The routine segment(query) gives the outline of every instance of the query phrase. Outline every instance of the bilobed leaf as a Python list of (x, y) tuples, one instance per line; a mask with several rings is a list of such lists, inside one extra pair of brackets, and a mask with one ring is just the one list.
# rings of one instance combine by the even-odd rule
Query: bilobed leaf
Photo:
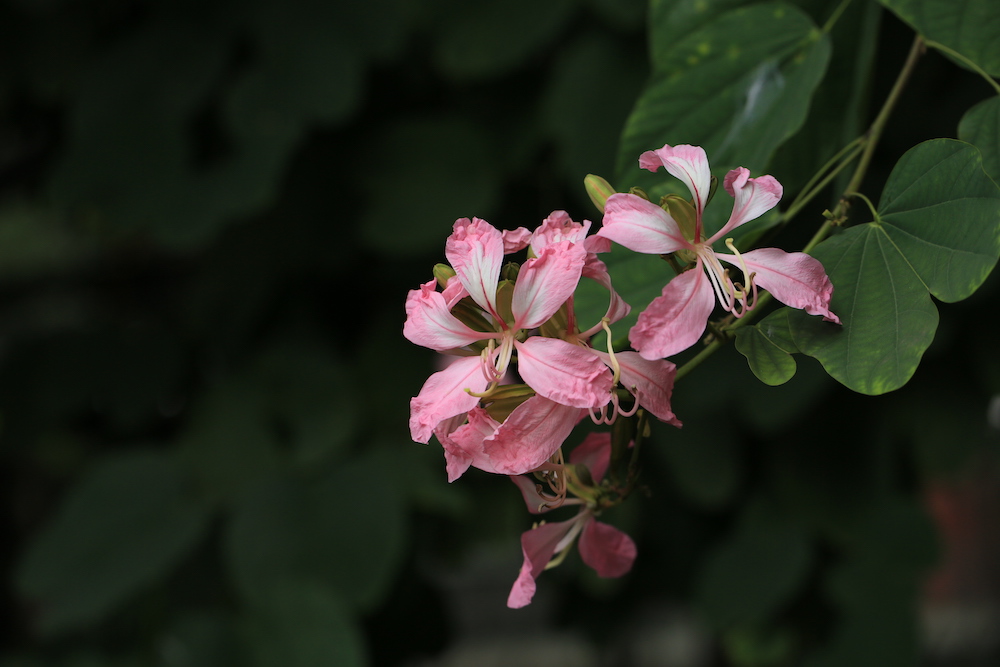
[(927, 39), (940, 43), (967, 58), (991, 75), (1000, 77), (1000, 4), (993, 0), (880, 0), (883, 4)]
[(696, 144), (704, 147), (717, 171), (721, 173), (741, 164), (755, 170), (764, 169), (777, 146), (796, 132), (805, 119), (811, 95), (825, 71), (829, 55), (829, 41), (799, 9), (783, 3), (764, 3), (731, 10), (674, 39), (672, 25), (652, 25), (653, 76), (637, 103), (624, 129), (618, 157), (617, 179), (620, 189), (636, 185), (661, 195), (667, 177), (638, 170), (637, 159), (642, 152), (669, 144)]
[(1000, 96), (994, 96), (972, 107), (963, 117), (958, 128), (958, 138), (974, 145), (981, 151), (983, 159), (983, 168), (991, 177), (996, 182), (1000, 183)]
[(753, 373), (764, 383), (773, 386), (785, 383), (795, 374), (796, 363), (791, 354), (798, 351), (792, 339), (788, 326), (788, 308), (782, 308), (765, 318), (758, 324), (738, 329), (736, 336), (736, 349), (745, 356)]
[(824, 265), (835, 287), (830, 307), (842, 320), (841, 328), (795, 310), (788, 315), (794, 342), (802, 352), (818, 358), (832, 377), (858, 392), (879, 395), (906, 384), (934, 336), (939, 316), (930, 295), (949, 302), (966, 298), (980, 286), (995, 264), (1000, 253), (1000, 190), (981, 169), (981, 159), (976, 148), (958, 141), (941, 139), (922, 143), (903, 155), (891, 174), (874, 221), (851, 228), (819, 245), (813, 253)]
[(33, 540), (19, 564), (15, 578), (18, 592), (39, 611), (35, 622), (42, 633), (54, 633), (96, 622), (141, 589), (167, 573), (201, 538), (209, 517), (207, 506), (191, 493), (189, 480), (167, 455), (152, 451), (136, 451), (110, 458), (100, 463), (74, 487), (54, 517)]

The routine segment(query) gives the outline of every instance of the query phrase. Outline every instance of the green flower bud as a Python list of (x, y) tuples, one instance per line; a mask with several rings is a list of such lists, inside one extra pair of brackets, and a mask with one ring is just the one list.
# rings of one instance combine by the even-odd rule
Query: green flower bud
[(455, 270), (449, 265), (442, 263), (438, 263), (433, 268), (433, 275), (442, 289), (446, 287), (448, 280), (456, 275)]
[(591, 200), (600, 212), (604, 212), (606, 200), (612, 195), (617, 192), (605, 179), (589, 173), (584, 180), (585, 188)]

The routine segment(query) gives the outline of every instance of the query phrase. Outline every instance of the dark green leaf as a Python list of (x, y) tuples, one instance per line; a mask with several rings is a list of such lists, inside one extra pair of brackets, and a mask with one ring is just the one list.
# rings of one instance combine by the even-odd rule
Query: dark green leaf
[(783, 384), (794, 376), (797, 364), (791, 354), (799, 351), (792, 340), (788, 325), (788, 309), (780, 309), (755, 325), (738, 329), (736, 339), (736, 349), (746, 357), (752, 372), (764, 383), (773, 386)]
[(976, 146), (981, 152), (983, 159), (983, 168), (992, 178), (996, 182), (1000, 183), (1000, 96), (994, 96), (972, 107), (963, 117), (958, 128), (959, 139), (966, 141)]
[(978, 288), (995, 264), (1000, 253), (1000, 190), (982, 171), (979, 151), (966, 143), (942, 139), (923, 143), (903, 155), (890, 176), (875, 221), (849, 229), (818, 246), (814, 254), (824, 264), (835, 288), (830, 308), (843, 320), (840, 328), (795, 310), (789, 317), (793, 337), (800, 350), (819, 359), (834, 378), (856, 391), (873, 395), (891, 391), (908, 382), (933, 338), (939, 317), (930, 295), (945, 301), (963, 300)]
[(203, 534), (209, 515), (205, 505), (192, 495), (190, 482), (167, 456), (155, 452), (137, 451), (107, 459), (95, 466), (72, 490), (53, 518), (34, 539), (20, 561), (15, 577), (18, 592), (38, 608), (35, 624), (42, 633), (56, 633), (98, 621), (140, 590), (166, 574), (198, 541)]
[(881, 0), (882, 3), (927, 39), (939, 42), (969, 59), (992, 76), (1000, 76), (1000, 14), (1000, 5), (993, 0)]

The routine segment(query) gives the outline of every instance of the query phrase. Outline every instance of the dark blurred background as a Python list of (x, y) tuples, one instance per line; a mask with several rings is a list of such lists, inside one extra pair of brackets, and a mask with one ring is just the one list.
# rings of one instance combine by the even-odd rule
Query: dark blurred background
[[(646, 492), (607, 518), (636, 538), (641, 555), (632, 574), (620, 581), (598, 580), (573, 557), (541, 578), (535, 604), (518, 612), (503, 606), (520, 563), (519, 536), (532, 522), (511, 482), (474, 471), (448, 486), (440, 448), (408, 441), (407, 403), (433, 368), (433, 355), (401, 338), (405, 292), (428, 280), (455, 218), (476, 215), (502, 227), (535, 226), (554, 208), (578, 218), (598, 218), (581, 185), (587, 172), (612, 176), (620, 130), (647, 76), (644, 0), (510, 0), (506, 2), (304, 1), (2, 0), (0, 8), (0, 555), (4, 569), (1, 667), (408, 665), (783, 665), (808, 655), (815, 665), (907, 665), (919, 655), (936, 664), (990, 664), (997, 646), (997, 544), (988, 537), (998, 506), (993, 450), (999, 421), (986, 421), (990, 397), (1000, 394), (1000, 368), (987, 309), (998, 288), (995, 277), (969, 302), (943, 308), (940, 335), (913, 383), (893, 395), (867, 399), (841, 389), (807, 358), (788, 386), (760, 386), (735, 350), (725, 350), (678, 388), (675, 411), (687, 423), (682, 432), (661, 426), (646, 453)], [(871, 193), (904, 150), (927, 137), (954, 136), (958, 120), (989, 88), (937, 55), (927, 54), (873, 167)], [(877, 106), (900, 64), (913, 34), (889, 15), (880, 21), (870, 95)], [(924, 574), (956, 549), (964, 564), (940, 571), (925, 592)], [(833, 3), (803, 2), (822, 17)]]

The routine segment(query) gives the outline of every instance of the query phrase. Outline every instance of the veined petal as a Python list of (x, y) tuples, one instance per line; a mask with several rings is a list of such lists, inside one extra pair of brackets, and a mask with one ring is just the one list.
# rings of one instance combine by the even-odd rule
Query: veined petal
[(455, 481), (471, 466), (491, 473), (495, 472), (483, 448), (483, 441), (495, 432), (499, 425), (486, 411), (479, 407), (475, 407), (468, 412), (468, 422), (446, 435), (435, 429), (435, 434), (445, 450), (446, 466), (449, 482)]
[(435, 290), (436, 281), (432, 280), (422, 286), (417, 290), (411, 290), (407, 296), (405, 308), (407, 316), (403, 328), (404, 337), (416, 344), (439, 351), (458, 348), (486, 338), (494, 337), (492, 334), (474, 331), (451, 314), (445, 295)]
[(660, 297), (655, 298), (639, 316), (629, 335), (631, 344), (645, 359), (654, 360), (673, 355), (697, 343), (705, 329), (707, 321), (713, 310), (716, 299), (710, 281), (703, 271), (700, 258), (697, 266), (673, 278), (664, 288)]
[(592, 350), (559, 339), (536, 336), (515, 344), (518, 357), (518, 372), (525, 383), (539, 395), (561, 404), (577, 408), (597, 408), (609, 403), (612, 384), (612, 374), (602, 361), (594, 355)]
[(453, 232), (446, 241), (446, 256), (451, 266), (455, 269), (457, 276), (474, 301), (499, 320), (495, 301), (498, 282), (504, 254), (504, 243), (501, 232), (484, 220), (476, 218), (470, 221), (467, 217), (455, 221)]
[(560, 543), (574, 527), (579, 519), (572, 519), (567, 521), (542, 524), (522, 534), (521, 543), (524, 559), (522, 567), (509, 595), (507, 605), (511, 608), (521, 608), (530, 603), (536, 590), (536, 581), (554, 555)]
[[(741, 254), (741, 258), (759, 286), (769, 292), (779, 301), (789, 306), (805, 310), (809, 314), (822, 316), (826, 321), (840, 323), (839, 318), (828, 309), (833, 290), (833, 286), (821, 262), (810, 255), (800, 252), (790, 253), (774, 248), (762, 248)], [(740, 267), (739, 259), (731, 255), (716, 253), (719, 259)]]
[(729, 172), (724, 179), (724, 186), (728, 193), (735, 197), (734, 208), (729, 221), (715, 234), (708, 240), (709, 244), (725, 237), (735, 228), (759, 217), (776, 206), (782, 197), (783, 189), (781, 185), (774, 177), (767, 175), (755, 178), (749, 178), (749, 170), (740, 167)]
[(511, 305), (511, 310), (515, 319), (514, 330), (536, 328), (550, 318), (575, 291), (581, 276), (587, 253), (583, 247), (568, 241), (561, 242), (543, 247), (537, 257), (529, 259), (521, 266), (514, 288)]
[(539, 254), (542, 248), (568, 239), (572, 243), (583, 243), (591, 225), (590, 221), (574, 222), (567, 212), (561, 210), (552, 212), (533, 233), (531, 239), (531, 248), (535, 255)]
[(583, 561), (597, 572), (599, 576), (609, 578), (619, 577), (629, 572), (637, 555), (635, 542), (625, 533), (610, 525), (592, 519), (584, 525), (578, 544), (578, 548)]
[(425, 383), (417, 396), (411, 399), (409, 425), (412, 439), (417, 442), (427, 443), (435, 429), (442, 420), (470, 411), (478, 402), (478, 398), (470, 395), (466, 389), (479, 393), (485, 390), (488, 382), (482, 371), (482, 360), (477, 356), (457, 359), (446, 368), (431, 375)]
[(611, 240), (633, 251), (648, 254), (664, 254), (691, 247), (677, 223), (664, 209), (636, 195), (628, 194), (616, 194), (607, 199), (602, 229), (598, 230), (597, 235)]
[(502, 235), (504, 246), (504, 254), (511, 254), (522, 250), (529, 245), (532, 233), (526, 227), (520, 227), (513, 230), (503, 230)]
[[(672, 362), (662, 359), (647, 360), (638, 353), (625, 351), (614, 354), (621, 370), (619, 384), (635, 396), (641, 406), (659, 419), (678, 427), (682, 425), (673, 412), (671, 406), (671, 399), (676, 367)], [(607, 353), (597, 352), (606, 363), (610, 364), (610, 358)]]
[(611, 434), (607, 432), (589, 433), (584, 440), (573, 450), (569, 457), (570, 464), (579, 465), (585, 465), (589, 470), (594, 481), (599, 483), (603, 478), (610, 463), (611, 449)]
[(556, 403), (541, 396), (533, 396), (513, 410), (493, 435), (484, 440), (483, 446), (493, 468), (500, 474), (517, 475), (532, 471), (546, 462), (561, 446), (574, 427), (586, 413), (586, 411)]
[(693, 196), (699, 220), (706, 206), (711, 184), (711, 173), (709, 163), (704, 149), (698, 146), (686, 145), (669, 146), (665, 144), (661, 149), (644, 152), (639, 159), (640, 167), (655, 172), (660, 165), (664, 166), (668, 172), (686, 185)]

